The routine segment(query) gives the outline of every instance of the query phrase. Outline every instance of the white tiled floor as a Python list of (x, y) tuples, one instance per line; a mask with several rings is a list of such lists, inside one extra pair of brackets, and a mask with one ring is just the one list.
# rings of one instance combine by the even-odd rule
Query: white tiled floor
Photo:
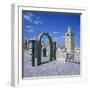
[(24, 53), (24, 77), (31, 77), (46, 76), (52, 76), (67, 75), (79, 75), (80, 73), (80, 64), (77, 64), (69, 62), (62, 62), (57, 60), (48, 62), (49, 60), (50, 59), (44, 58), (43, 57), (42, 64), (41, 65), (32, 67), (31, 62), (31, 61), (30, 57), (31, 59), (30, 55), (29, 55), (26, 53)]

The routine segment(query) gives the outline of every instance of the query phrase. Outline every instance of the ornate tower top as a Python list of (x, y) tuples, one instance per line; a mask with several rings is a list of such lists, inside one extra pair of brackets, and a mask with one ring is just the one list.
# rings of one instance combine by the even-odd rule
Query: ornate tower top
[(68, 32), (72, 32), (72, 30), (71, 26), (68, 26), (68, 30), (67, 28)]

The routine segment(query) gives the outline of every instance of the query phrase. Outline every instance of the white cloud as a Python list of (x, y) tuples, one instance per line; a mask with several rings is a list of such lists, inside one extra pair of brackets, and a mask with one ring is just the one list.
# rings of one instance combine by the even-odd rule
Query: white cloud
[(43, 22), (39, 20), (35, 20), (33, 23), (37, 25), (44, 23)]
[(38, 25), (39, 23), (39, 21), (34, 21), (34, 24)]
[[(25, 19), (32, 22), (33, 24), (38, 25), (42, 24), (44, 22), (41, 21), (39, 16), (34, 16), (36, 15), (30, 12), (29, 12), (25, 14), (24, 15), (24, 19)], [(30, 26), (27, 26), (28, 29)]]
[(29, 29), (29, 30), (26, 31), (28, 32), (34, 32), (34, 30), (33, 29)]
[(32, 18), (28, 15), (24, 15), (24, 18), (27, 20), (32, 21)]
[(27, 14), (31, 17), (35, 16), (33, 13), (29, 12)]
[(64, 34), (63, 36), (58, 37), (54, 37), (54, 40), (61, 40), (65, 38)]
[(62, 39), (64, 39), (66, 37), (63, 35), (59, 37)]
[(24, 13), (24, 18), (27, 20), (32, 21), (32, 19), (34, 16), (35, 15), (29, 12), (25, 14)]
[(58, 37), (54, 37), (55, 40), (58, 40), (60, 38)]
[(54, 34), (60, 33), (58, 32), (51, 32)]
[(26, 28), (31, 28), (31, 26), (30, 25), (26, 25)]

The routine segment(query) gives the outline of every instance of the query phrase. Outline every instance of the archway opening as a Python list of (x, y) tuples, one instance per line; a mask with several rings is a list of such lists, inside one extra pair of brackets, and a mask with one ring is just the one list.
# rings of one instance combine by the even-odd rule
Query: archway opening
[(41, 64), (42, 64), (46, 63), (50, 61), (50, 43), (48, 37), (44, 35), (41, 39)]
[[(37, 56), (37, 63), (39, 66), (42, 62), (41, 63), (42, 55), (42, 51), (44, 54), (45, 56), (46, 52), (46, 50), (45, 47), (43, 51), (42, 50), (42, 39), (45, 35), (46, 36), (49, 42), (50, 48), (49, 53), (50, 51), (50, 56), (49, 61), (52, 61), (53, 57), (53, 44), (52, 37), (48, 34), (50, 33), (43, 33), (39, 35), (37, 39), (38, 46), (37, 51), (38, 51)], [(46, 39), (46, 41), (47, 41), (47, 40)]]

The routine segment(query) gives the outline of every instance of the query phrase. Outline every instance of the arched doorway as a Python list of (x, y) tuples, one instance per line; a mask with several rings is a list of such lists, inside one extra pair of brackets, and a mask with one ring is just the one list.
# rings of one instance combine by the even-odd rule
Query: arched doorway
[(37, 41), (37, 46), (38, 44), (37, 49), (37, 64), (40, 65), (41, 63), (41, 59), (42, 47), (41, 41), (44, 35), (45, 36), (48, 38), (50, 46), (50, 59), (48, 60), (52, 61), (53, 59), (53, 44), (52, 37), (48, 34), (50, 33), (42, 33), (38, 36)]

